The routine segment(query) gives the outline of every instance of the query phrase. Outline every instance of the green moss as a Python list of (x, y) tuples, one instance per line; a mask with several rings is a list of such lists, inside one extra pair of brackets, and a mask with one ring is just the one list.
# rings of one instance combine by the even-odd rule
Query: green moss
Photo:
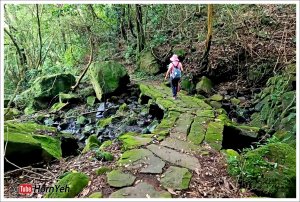
[(216, 109), (222, 108), (222, 104), (219, 102), (215, 101), (211, 101), (210, 104), (210, 105)]
[(113, 117), (108, 117), (110, 118), (105, 118), (101, 119), (97, 122), (97, 126), (100, 128), (104, 128), (112, 123), (112, 121)]
[(140, 53), (140, 54), (138, 62), (139, 70), (146, 73), (153, 75), (157, 74), (160, 70), (160, 67), (157, 62), (155, 58), (150, 51), (145, 50)]
[[(88, 71), (90, 80), (92, 85), (93, 85), (98, 100), (101, 100), (103, 94), (111, 93), (118, 89), (121, 85), (123, 85), (129, 81), (127, 72), (126, 68), (121, 64), (113, 61), (105, 61), (103, 62), (93, 62), (90, 67)], [(123, 82), (125, 83), (120, 83)]]
[(101, 144), (96, 135), (91, 135), (86, 141), (86, 145), (83, 150), (82, 153), (85, 153), (89, 151), (94, 148), (94, 149), (99, 147)]
[(123, 171), (117, 170), (112, 170), (111, 172), (107, 173), (107, 181), (110, 186), (115, 187), (120, 187), (129, 186), (133, 184), (136, 178), (136, 177), (130, 174), (122, 172)]
[(89, 194), (89, 198), (103, 198), (103, 196), (102, 192), (95, 192), (90, 195)]
[(29, 106), (24, 109), (24, 114), (27, 115), (31, 115), (35, 113), (36, 112), (33, 108), (32, 104), (29, 105)]
[(104, 141), (99, 148), (99, 149), (103, 151), (107, 148), (112, 145), (113, 142), (110, 140), (106, 140), (108, 141)]
[(160, 97), (163, 97), (163, 93), (162, 95), (161, 92), (159, 90), (152, 86), (143, 84), (139, 84), (139, 87), (141, 91), (141, 93), (153, 99), (154, 100), (155, 100)]
[(73, 198), (79, 194), (88, 183), (89, 181), (89, 177), (86, 175), (82, 173), (71, 173), (64, 177), (56, 183), (56, 186), (64, 187), (68, 186), (69, 188), (69, 192), (50, 192), (45, 195), (45, 198)]
[(217, 101), (222, 101), (223, 100), (223, 96), (219, 94), (215, 94), (209, 98), (210, 100)]
[(53, 113), (57, 112), (61, 110), (66, 106), (69, 104), (67, 103), (63, 103), (59, 102), (54, 104), (53, 105), (50, 109), (50, 112)]
[(19, 116), (21, 113), (18, 109), (14, 108), (10, 108), (7, 114), (7, 108), (4, 108), (4, 120), (10, 120), (15, 118)]
[(275, 137), (280, 141), (284, 143), (286, 143), (293, 147), (294, 148), (296, 148), (296, 138), (295, 134), (291, 133), (293, 132), (283, 130), (279, 130), (277, 131), (272, 135)]
[(101, 175), (111, 171), (112, 170), (108, 167), (104, 167), (106, 166), (102, 167), (101, 167), (96, 170), (96, 174), (99, 175)]
[(95, 96), (88, 96), (87, 98), (87, 102), (86, 100), (87, 105), (93, 107), (95, 102), (96, 98)]
[(151, 155), (151, 152), (147, 150), (143, 149), (133, 149), (131, 150), (125, 151), (122, 155), (120, 159), (119, 159), (117, 163), (122, 166), (122, 165), (131, 164), (149, 155), (149, 152)]
[(76, 123), (79, 124), (83, 125), (84, 124), (88, 121), (87, 120), (84, 116), (80, 116), (78, 117), (77, 118)]
[(199, 117), (205, 117), (214, 118), (215, 117), (214, 112), (213, 110), (198, 110), (197, 112), (196, 110), (196, 115)]
[(109, 152), (104, 152), (100, 150), (99, 150), (97, 151), (96, 152), (96, 158), (99, 160), (109, 161), (113, 161), (114, 160), (114, 156)]
[(191, 126), (190, 132), (189, 133), (187, 139), (197, 145), (200, 145), (202, 142), (205, 136), (206, 130), (206, 126), (210, 120), (209, 118), (203, 117), (196, 117), (193, 122)]
[(72, 93), (66, 94), (68, 93), (59, 93), (59, 101), (63, 103), (63, 102), (67, 102), (71, 101), (78, 100), (80, 99), (79, 95)]
[(153, 134), (159, 135), (160, 136), (166, 136), (174, 125), (180, 114), (179, 112), (171, 111), (169, 111), (167, 115), (155, 129), (154, 128)]
[(250, 185), (251, 188), (262, 192), (270, 195), (274, 197), (296, 197), (296, 153), (295, 149), (284, 143), (271, 143), (258, 148), (254, 150), (248, 152), (244, 154), (242, 176), (243, 183)]
[(127, 104), (125, 103), (124, 103), (119, 107), (119, 111), (127, 111), (129, 108)]
[(224, 125), (223, 123), (217, 122), (210, 122), (208, 125), (206, 133), (205, 140), (211, 147), (217, 150), (220, 150), (222, 146), (223, 133)]
[[(20, 153), (25, 152), (31, 150), (35, 150), (39, 147), (50, 155), (58, 159), (62, 158), (61, 143), (57, 138), (55, 138), (48, 136), (49, 133), (56, 133), (56, 129), (52, 127), (49, 127), (28, 122), (28, 123), (6, 122), (4, 124), (4, 141), (8, 142), (6, 153), (8, 155), (14, 154), (15, 152)], [(47, 135), (42, 135), (46, 133)]]
[(141, 146), (146, 145), (152, 141), (152, 138), (147, 137), (143, 137), (140, 135), (136, 133), (132, 132), (128, 132), (118, 137), (118, 139), (122, 142), (122, 146), (123, 150), (126, 150), (136, 148)]
[(199, 94), (201, 92), (210, 93), (212, 90), (212, 84), (211, 80), (204, 76), (203, 76), (197, 84), (196, 86), (196, 90)]
[(239, 99), (235, 98), (231, 98), (230, 100), (233, 105), (239, 105), (241, 101)]

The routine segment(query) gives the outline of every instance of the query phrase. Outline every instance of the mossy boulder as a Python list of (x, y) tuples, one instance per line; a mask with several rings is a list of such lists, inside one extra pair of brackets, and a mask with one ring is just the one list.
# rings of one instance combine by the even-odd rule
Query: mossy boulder
[(230, 101), (233, 105), (239, 105), (241, 101), (240, 99), (236, 98), (231, 98)]
[(121, 105), (120, 106), (118, 110), (118, 111), (123, 112), (128, 110), (129, 108), (127, 104), (125, 103), (124, 103)]
[(243, 183), (248, 184), (252, 189), (256, 190), (273, 197), (278, 197), (282, 198), (291, 197), (291, 198), (296, 197), (296, 150), (287, 144), (283, 143), (271, 143), (248, 152), (243, 155), (242, 166), (243, 164), (242, 177)]
[(96, 95), (96, 96), (100, 101), (102, 98), (103, 94), (107, 94), (112, 93), (119, 89), (126, 87), (126, 86), (129, 82), (129, 77), (126, 69), (122, 64), (112, 61), (106, 61), (102, 62), (96, 62), (92, 63), (89, 69), (89, 77), (92, 85), (93, 85)]
[(96, 97), (94, 96), (88, 96), (87, 99), (86, 103), (88, 104), (86, 105), (93, 107), (96, 100)]
[(221, 103), (217, 101), (212, 101), (211, 100), (210, 105), (216, 109), (218, 109), (222, 108), (222, 103)]
[(68, 104), (69, 103), (63, 103), (60, 102), (53, 104), (49, 111), (52, 113), (58, 112), (59, 111), (66, 107)]
[(96, 135), (91, 135), (86, 141), (86, 145), (83, 150), (82, 153), (85, 153), (91, 150), (92, 149), (98, 149), (101, 144)]
[(96, 159), (103, 161), (113, 161), (114, 159), (114, 158), (113, 154), (109, 152), (105, 152), (100, 150), (97, 150), (96, 153)]
[(112, 123), (113, 117), (108, 117), (110, 118), (106, 118), (100, 119), (97, 123), (97, 127), (101, 129), (104, 128)]
[(212, 95), (209, 99), (213, 101), (222, 101), (223, 100), (223, 96), (219, 94), (216, 94)]
[(112, 140), (106, 140), (108, 141), (104, 141), (99, 148), (99, 150), (104, 151), (105, 149), (113, 144)]
[(284, 143), (286, 143), (293, 147), (294, 148), (296, 148), (296, 138), (295, 134), (289, 131), (281, 130), (276, 131), (273, 135), (275, 137), (280, 141)]
[(132, 132), (128, 132), (118, 137), (118, 141), (119, 139), (121, 141), (123, 150), (127, 150), (137, 148), (141, 146), (143, 146), (149, 144), (152, 140), (152, 138), (153, 134), (139, 134)]
[(188, 93), (192, 93), (194, 91), (195, 87), (194, 83), (187, 77), (183, 77), (181, 80), (180, 85), (181, 85), (181, 89), (187, 91)]
[(90, 195), (89, 194), (89, 198), (103, 198), (103, 196), (102, 192), (95, 192)]
[(53, 158), (60, 159), (62, 156), (61, 143), (59, 138), (49, 136), (52, 135), (56, 136), (56, 128), (50, 127), (29, 122), (25, 123), (21, 123), (9, 121), (4, 123), (4, 142), (7, 143), (6, 153), (6, 157), (11, 161), (19, 165), (27, 165), (31, 163), (41, 161), (43, 160), (48, 161)]
[(203, 92), (208, 94), (212, 92), (213, 85), (211, 80), (208, 78), (204, 76), (203, 76), (197, 84), (196, 87), (196, 91), (199, 93), (203, 93)]
[(15, 118), (19, 116), (21, 113), (18, 109), (14, 108), (10, 108), (9, 110), (6, 108), (4, 108), (4, 120), (7, 121), (5, 120), (10, 120)]
[(45, 198), (73, 198), (77, 196), (89, 182), (89, 178), (86, 174), (82, 173), (75, 173), (71, 172), (58, 181), (55, 185), (56, 186), (68, 188), (66, 189), (67, 191), (69, 187), (69, 191), (57, 192), (50, 192), (45, 195)]
[(145, 50), (140, 53), (138, 64), (139, 68), (139, 70), (148, 74), (153, 75), (157, 74), (160, 70), (160, 67), (154, 56), (152, 55), (151, 51), (147, 51)]
[(102, 166), (104, 167), (101, 167), (96, 170), (96, 174), (99, 175), (101, 175), (111, 171), (112, 170), (108, 167)]

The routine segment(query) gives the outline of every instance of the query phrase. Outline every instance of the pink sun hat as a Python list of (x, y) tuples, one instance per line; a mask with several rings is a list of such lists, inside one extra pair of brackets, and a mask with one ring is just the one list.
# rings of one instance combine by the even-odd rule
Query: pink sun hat
[(175, 53), (170, 59), (170, 61), (174, 62), (175, 61), (179, 61), (178, 57)]

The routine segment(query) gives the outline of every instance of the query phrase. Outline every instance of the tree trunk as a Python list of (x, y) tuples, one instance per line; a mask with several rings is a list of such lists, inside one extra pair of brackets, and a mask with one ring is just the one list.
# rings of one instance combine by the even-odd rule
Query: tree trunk
[(128, 27), (133, 37), (136, 38), (137, 37), (133, 30), (134, 28), (133, 29), (133, 24), (131, 18), (131, 11), (130, 13), (131, 8), (129, 4), (128, 3), (127, 10), (128, 23)]
[(145, 39), (143, 27), (142, 22), (143, 22), (142, 19), (142, 10), (141, 5), (137, 4), (136, 7), (136, 20), (137, 34), (138, 34), (137, 38), (138, 50), (137, 50), (139, 54), (144, 48), (145, 44)]
[(41, 28), (40, 22), (39, 11), (39, 6), (40, 5), (36, 4), (36, 12), (37, 20), (38, 28), (39, 44), (39, 56), (37, 64), (37, 69), (39, 69), (41, 65), (42, 59), (42, 49), (43, 45), (42, 43)]
[(126, 19), (125, 21), (126, 15), (125, 10), (125, 6), (121, 5), (121, 14), (120, 21), (121, 21), (120, 25), (122, 37), (123, 37), (126, 42), (127, 40), (127, 35), (125, 27), (125, 23)]

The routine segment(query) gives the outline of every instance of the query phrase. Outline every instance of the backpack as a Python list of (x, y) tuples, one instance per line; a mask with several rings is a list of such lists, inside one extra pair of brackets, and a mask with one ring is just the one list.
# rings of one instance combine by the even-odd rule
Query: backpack
[(179, 78), (181, 78), (181, 71), (179, 67), (178, 68), (179, 64), (179, 61), (176, 67), (173, 63), (171, 64), (173, 64), (171, 76), (172, 79)]

